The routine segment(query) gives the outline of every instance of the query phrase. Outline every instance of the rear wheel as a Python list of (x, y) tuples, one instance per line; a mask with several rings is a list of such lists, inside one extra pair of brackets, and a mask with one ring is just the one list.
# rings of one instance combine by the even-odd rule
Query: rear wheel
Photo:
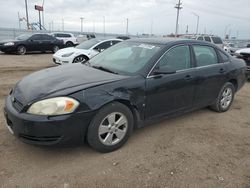
[(85, 56), (83, 55), (79, 55), (81, 56), (78, 56), (74, 58), (73, 63), (83, 63), (87, 61), (89, 59)]
[(107, 105), (102, 108), (96, 115), (93, 119), (88, 129), (87, 140), (90, 146), (96, 150), (100, 152), (110, 152), (115, 150), (119, 148), (124, 144), (125, 144), (133, 130), (133, 117), (132, 113), (129, 108), (122, 104), (117, 102), (112, 103)]
[(52, 49), (52, 52), (55, 53), (59, 50), (59, 47), (55, 45)]
[(233, 84), (229, 82), (227, 82), (222, 88), (215, 102), (211, 107), (210, 105), (211, 109), (212, 109), (218, 112), (224, 112), (228, 111), (233, 102), (235, 93), (235, 88)]
[(72, 42), (68, 41), (68, 43), (67, 41), (65, 45), (67, 46), (65, 47), (72, 47), (74, 44)]
[(21, 45), (17, 47), (17, 54), (20, 55), (25, 55), (26, 53), (26, 47), (22, 45)]

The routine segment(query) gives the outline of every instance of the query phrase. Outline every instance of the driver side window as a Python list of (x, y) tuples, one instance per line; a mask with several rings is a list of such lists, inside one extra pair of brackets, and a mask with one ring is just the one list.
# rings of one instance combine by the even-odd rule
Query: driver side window
[(161, 67), (166, 66), (172, 69), (177, 71), (180, 70), (184, 70), (190, 68), (191, 68), (190, 51), (189, 46), (185, 45), (186, 46), (178, 46), (173, 48), (162, 56), (158, 63), (158, 68)]

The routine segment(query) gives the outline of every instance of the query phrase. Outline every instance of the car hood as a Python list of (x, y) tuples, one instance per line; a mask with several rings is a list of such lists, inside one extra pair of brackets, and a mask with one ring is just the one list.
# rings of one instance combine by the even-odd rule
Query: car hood
[(238, 54), (250, 54), (250, 48), (246, 48), (238, 50), (235, 52)]
[(2, 40), (1, 39), (0, 44), (3, 44), (9, 42), (20, 42), (20, 40), (10, 39), (8, 40)]
[(41, 99), (56, 96), (65, 96), (78, 91), (91, 87), (117, 81), (119, 80), (128, 78), (128, 76), (124, 76), (110, 73), (103, 71), (81, 64), (74, 64), (72, 65), (68, 65), (50, 68), (33, 73), (25, 77), (19, 82), (18, 82), (13, 90), (13, 94), (16, 99), (23, 104), (28, 104)]
[(59, 50), (54, 54), (57, 56), (62, 56), (64, 54), (72, 53), (72, 52), (76, 54), (86, 54), (86, 56), (89, 52), (89, 50), (78, 49), (73, 47), (70, 47), (66, 48)]

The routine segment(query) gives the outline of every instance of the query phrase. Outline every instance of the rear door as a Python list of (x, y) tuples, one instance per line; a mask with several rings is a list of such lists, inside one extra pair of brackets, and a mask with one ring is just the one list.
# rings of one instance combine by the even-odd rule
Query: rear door
[(55, 38), (49, 35), (45, 34), (43, 34), (42, 37), (43, 43), (42, 41), (42, 46), (43, 50), (48, 51), (52, 50), (54, 46)]
[(196, 69), (198, 77), (198, 82), (194, 103), (195, 105), (202, 106), (209, 105), (214, 102), (218, 95), (220, 90), (224, 84), (226, 80), (226, 68), (224, 64), (220, 60), (218, 53), (216, 49), (210, 46), (202, 45), (195, 45), (197, 44), (193, 45), (193, 50), (195, 58), (196, 65), (197, 67)]

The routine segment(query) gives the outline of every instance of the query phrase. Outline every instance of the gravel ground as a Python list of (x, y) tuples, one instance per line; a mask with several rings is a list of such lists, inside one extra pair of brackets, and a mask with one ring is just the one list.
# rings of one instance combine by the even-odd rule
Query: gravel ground
[[(135, 131), (126, 145), (119, 150), (108, 154), (101, 154), (94, 151), (86, 145), (81, 145), (69, 147), (39, 147), (25, 144), (11, 135), (5, 127), (5, 120), (1, 109), (0, 118), (0, 187), (22, 187), (27, 188), (32, 187), (57, 187), (62, 188), (85, 187), (164, 187), (188, 187), (192, 188), (201, 187), (221, 187), (232, 188), (241, 187), (245, 188), (250, 187), (250, 84), (249, 81), (237, 95), (230, 111), (220, 114), (207, 109), (203, 109), (175, 118), (164, 121)], [(13, 85), (24, 76), (34, 71), (53, 66), (51, 62), (51, 54), (31, 54), (23, 56), (0, 54), (0, 108), (3, 109), (4, 99)]]

